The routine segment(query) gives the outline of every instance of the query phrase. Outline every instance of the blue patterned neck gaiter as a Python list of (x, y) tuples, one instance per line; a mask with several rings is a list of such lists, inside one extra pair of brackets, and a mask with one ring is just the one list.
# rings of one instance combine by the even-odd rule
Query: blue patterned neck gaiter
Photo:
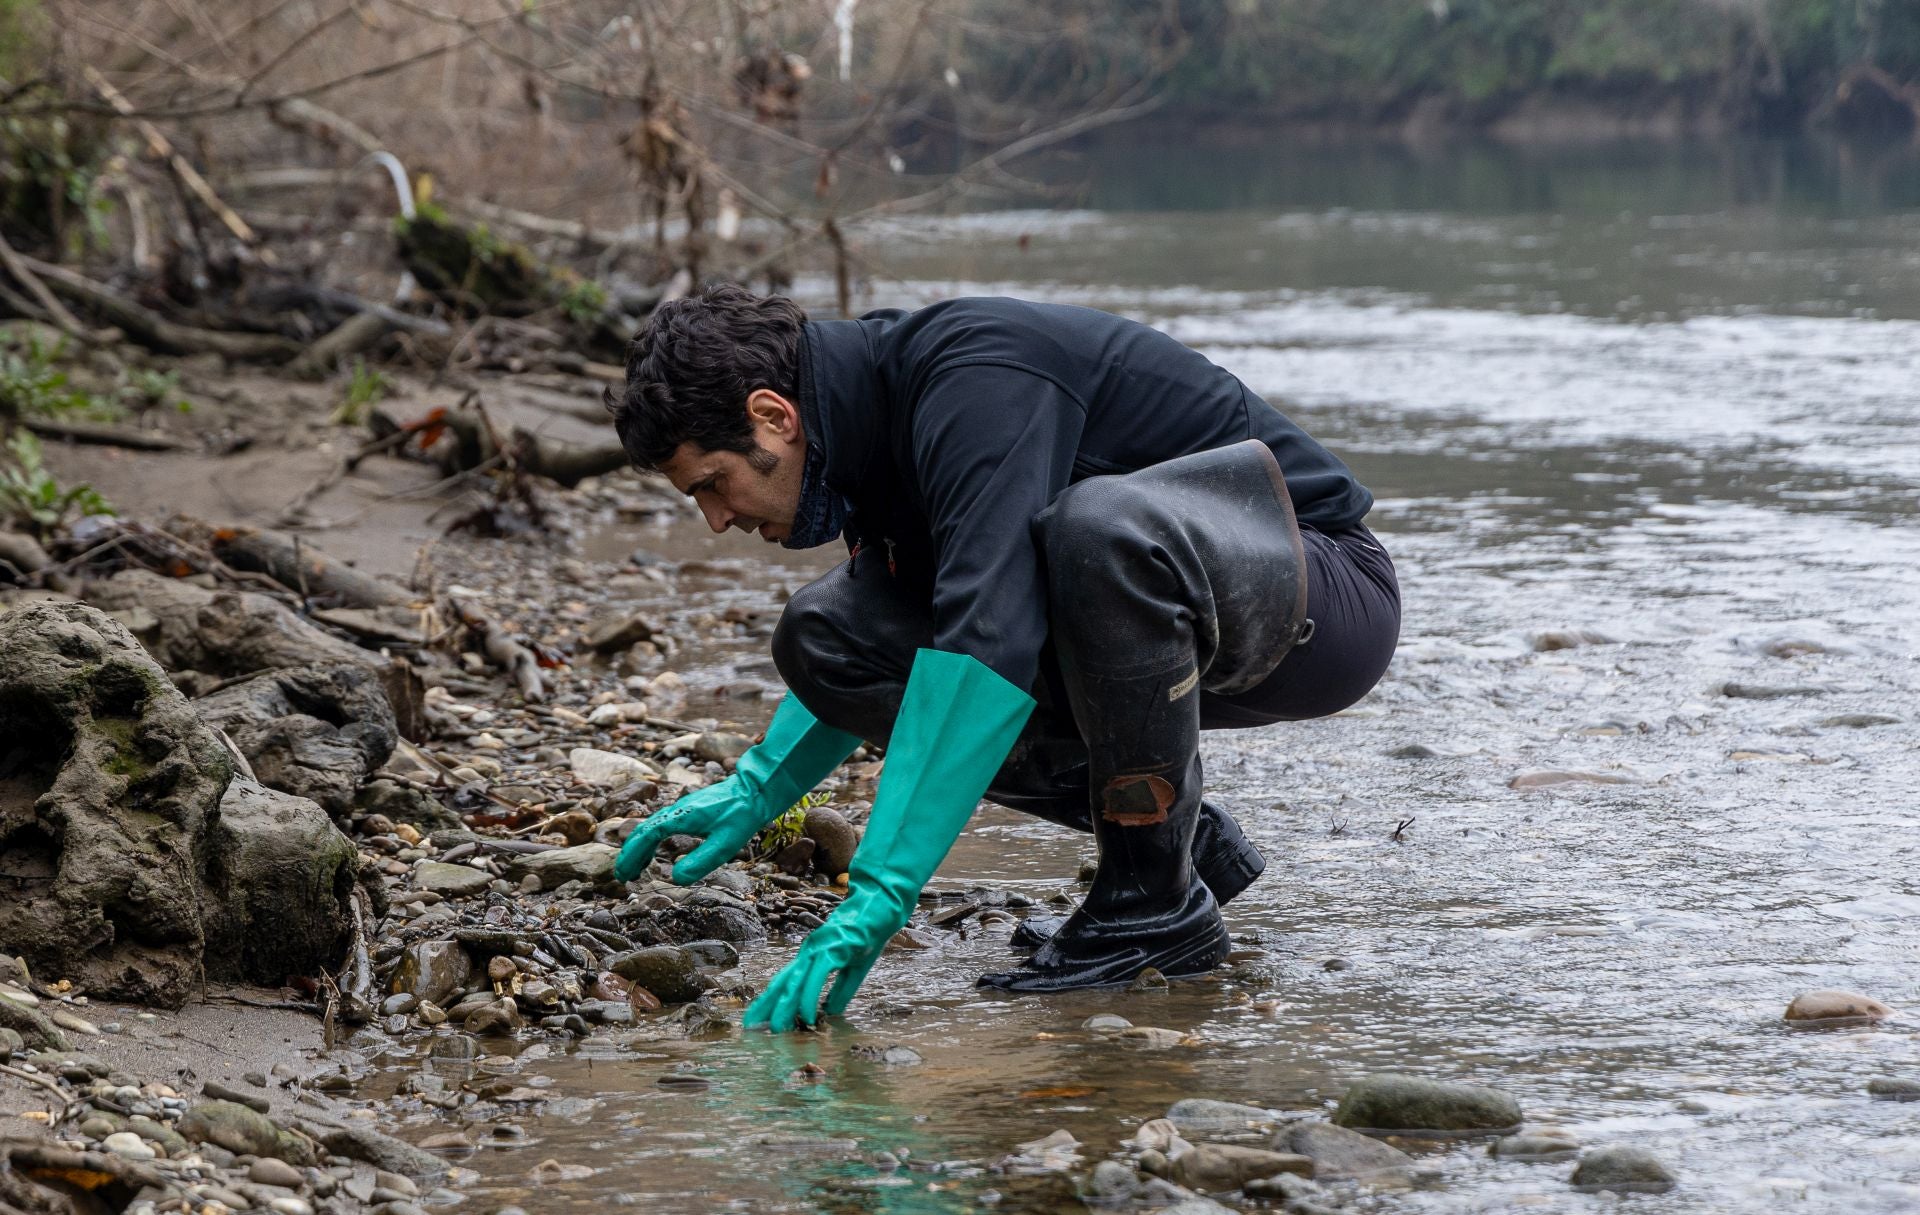
[(787, 549), (808, 549), (829, 543), (841, 535), (850, 511), (849, 501), (830, 487), (825, 480), (825, 457), (818, 445), (807, 443), (800, 497), (790, 535), (781, 544)]

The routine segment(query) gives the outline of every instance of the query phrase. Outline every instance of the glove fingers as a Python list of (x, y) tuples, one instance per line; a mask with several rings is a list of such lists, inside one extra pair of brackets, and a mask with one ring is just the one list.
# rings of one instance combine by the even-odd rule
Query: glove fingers
[(739, 851), (741, 844), (732, 838), (730, 833), (722, 833), (710, 837), (700, 846), (679, 860), (672, 869), (672, 880), (679, 885), (693, 885), (730, 860)]
[(623, 843), (615, 864), (615, 877), (622, 881), (630, 881), (641, 875), (653, 860), (660, 842), (671, 832), (668, 825), (657, 816), (636, 828)]
[(870, 958), (852, 964), (842, 969), (829, 994), (826, 1003), (826, 1013), (838, 1016), (844, 1011), (878, 959)]

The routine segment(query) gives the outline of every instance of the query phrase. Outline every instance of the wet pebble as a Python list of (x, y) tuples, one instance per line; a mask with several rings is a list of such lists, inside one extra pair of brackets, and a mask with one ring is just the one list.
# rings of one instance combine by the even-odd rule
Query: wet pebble
[(1114, 1014), (1096, 1014), (1083, 1021), (1081, 1028), (1089, 1032), (1107, 1034), (1116, 1033), (1133, 1027), (1132, 1023), (1125, 1018)]
[(1902, 1077), (1879, 1077), (1868, 1082), (1867, 1091), (1871, 1096), (1879, 1099), (1902, 1102), (1920, 1101), (1920, 1080)]
[(853, 826), (837, 811), (824, 807), (815, 807), (806, 811), (802, 826), (803, 835), (814, 841), (816, 848), (812, 859), (817, 870), (829, 876), (836, 876), (847, 871), (859, 842), (859, 835)]
[(272, 1157), (263, 1157), (254, 1161), (248, 1168), (248, 1179), (256, 1183), (296, 1190), (304, 1183), (305, 1177), (301, 1170), (290, 1164)]
[(1874, 713), (1851, 713), (1824, 717), (1813, 722), (1816, 726), (1824, 728), (1848, 728), (1857, 729), (1899, 724), (1902, 719), (1891, 715)]
[(152, 1160), (158, 1158), (159, 1152), (138, 1135), (130, 1131), (120, 1131), (106, 1135), (101, 1143), (106, 1151), (130, 1160)]
[(1779, 699), (1826, 695), (1831, 689), (1815, 685), (1765, 685), (1736, 682), (1722, 684), (1719, 690), (1724, 697), (1739, 699)]
[(1133, 1026), (1116, 1033), (1115, 1038), (1119, 1041), (1138, 1048), (1152, 1050), (1168, 1049), (1188, 1043), (1188, 1036), (1176, 1030), (1156, 1027)]
[(1182, 1132), (1189, 1133), (1240, 1130), (1262, 1126), (1271, 1126), (1277, 1119), (1273, 1112), (1263, 1108), (1244, 1104), (1201, 1098), (1188, 1098), (1175, 1102), (1169, 1109), (1165, 1118)]
[(572, 749), (568, 754), (569, 764), (575, 780), (582, 784), (611, 788), (650, 778), (654, 773), (645, 763), (634, 757), (597, 749), (581, 747)]
[(1146, 967), (1140, 971), (1127, 990), (1134, 993), (1151, 992), (1165, 992), (1169, 986), (1168, 981), (1160, 971), (1152, 967)]
[(418, 1003), (418, 997), (410, 992), (400, 992), (389, 996), (381, 1003), (381, 1011), (383, 1015), (405, 1014), (411, 1012)]
[(1652, 1153), (1636, 1147), (1615, 1144), (1595, 1148), (1584, 1156), (1569, 1179), (1571, 1186), (1584, 1191), (1609, 1190), (1622, 1193), (1663, 1193), (1672, 1189), (1677, 1182), (1676, 1176)]
[(493, 1035), (510, 1034), (524, 1026), (524, 1021), (516, 1004), (511, 999), (503, 998), (476, 1009), (466, 1017), (463, 1026), (467, 1033), (478, 1035)]

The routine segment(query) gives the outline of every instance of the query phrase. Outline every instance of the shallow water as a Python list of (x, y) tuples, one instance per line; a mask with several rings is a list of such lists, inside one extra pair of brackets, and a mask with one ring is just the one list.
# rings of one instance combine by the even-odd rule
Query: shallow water
[[(1321, 163), (1332, 179), (1301, 195), (1299, 177), (1222, 157), (1202, 167), (1165, 149), (1107, 190), (1113, 210), (897, 222), (868, 238), (903, 281), (876, 289), (889, 304), (989, 289), (1112, 307), (1161, 324), (1248, 380), (1348, 459), (1380, 498), (1371, 521), (1396, 559), (1407, 602), (1401, 650), (1379, 690), (1338, 718), (1207, 737), (1209, 787), (1270, 857), (1267, 875), (1228, 910), (1229, 928), (1261, 957), (1167, 993), (1008, 998), (975, 992), (972, 976), (1007, 962), (1006, 928), (968, 925), (925, 954), (889, 954), (846, 1019), (821, 1035), (683, 1040), (644, 1031), (525, 1051), (511, 1067), (569, 1097), (527, 1120), (534, 1138), (472, 1157), (476, 1201), (540, 1210), (950, 1211), (998, 1200), (999, 1210), (1080, 1210), (1068, 1180), (992, 1172), (1016, 1144), (1064, 1127), (1080, 1139), (1087, 1168), (1178, 1097), (1202, 1095), (1317, 1116), (1360, 1074), (1387, 1069), (1500, 1085), (1522, 1101), (1530, 1121), (1655, 1150), (1682, 1176), (1675, 1193), (1629, 1200), (1644, 1213), (1920, 1210), (1920, 1107), (1868, 1100), (1869, 1078), (1920, 1074), (1920, 835), (1915, 834), (1920, 600), (1920, 223), (1908, 161), (1878, 161), (1874, 181), (1753, 192), (1747, 175), (1666, 157), (1557, 168), (1489, 154), (1467, 198), (1437, 169), (1418, 211), (1403, 207), (1421, 174)], [(1355, 1194), (1357, 1209), (1388, 1212), (1601, 1211), (1623, 1200), (1571, 1192), (1567, 1165), (1496, 1162), (1471, 1141), (1419, 1148), (1431, 1172), (1409, 1191)], [(1041, 899), (1070, 883), (1085, 841), (1006, 811), (986, 809), (941, 871), (940, 888), (995, 885)], [(1860, 990), (1908, 1011), (1876, 1029), (1792, 1033), (1779, 1018), (1794, 994), (1822, 986)], [(1146, 1052), (1082, 1033), (1080, 1021), (1102, 1010), (1193, 1035), (1191, 1045)], [(638, 532), (603, 539), (685, 556), (760, 557), (757, 542)], [(1511, 789), (1517, 773), (1550, 769), (1612, 774), (1625, 782)], [(592, 1178), (529, 1189), (532, 1167), (545, 1157), (596, 1168)], [(1198, 200), (1154, 185), (1182, 167), (1215, 185)], [(889, 1068), (853, 1050), (911, 1045), (925, 1062)], [(1585, 630), (1600, 638), (1567, 649), (1536, 649), (1542, 630)], [(746, 974), (763, 980), (791, 947), (749, 958)], [(1724, 695), (1728, 683), (1794, 692), (1764, 699)], [(684, 1070), (710, 1082), (697, 1092), (656, 1082)], [(769, 580), (790, 586), (814, 567), (800, 560)], [(444, 1116), (420, 1113), (410, 1130), (445, 1129)], [(770, 603), (766, 581), (728, 593)]]

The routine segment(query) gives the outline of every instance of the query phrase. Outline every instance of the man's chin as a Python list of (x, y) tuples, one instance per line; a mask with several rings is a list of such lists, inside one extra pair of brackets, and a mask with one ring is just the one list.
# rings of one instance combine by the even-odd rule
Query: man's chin
[(760, 526), (757, 530), (757, 534), (765, 541), (769, 543), (778, 543), (784, 541), (788, 534), (786, 529), (774, 523), (767, 523)]

